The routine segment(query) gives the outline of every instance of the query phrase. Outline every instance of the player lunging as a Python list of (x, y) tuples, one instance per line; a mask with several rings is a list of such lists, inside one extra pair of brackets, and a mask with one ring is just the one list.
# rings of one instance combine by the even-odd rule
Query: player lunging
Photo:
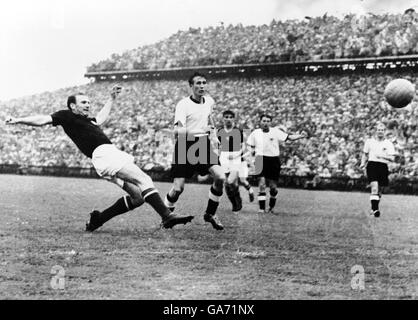
[(383, 123), (379, 122), (376, 127), (375, 137), (370, 138), (365, 141), (361, 163), (361, 168), (366, 170), (367, 177), (371, 188), (370, 203), (371, 201), (371, 214), (378, 218), (380, 215), (379, 204), (385, 187), (388, 186), (388, 163), (395, 160), (395, 149), (393, 143), (387, 139), (385, 139), (386, 127)]
[[(250, 148), (253, 155), (255, 155), (255, 174), (258, 178), (259, 182), (259, 192), (258, 196), (259, 206), (259, 213), (269, 212), (270, 213), (274, 213), (274, 209), (278, 192), (278, 189), (277, 189), (281, 166), (279, 157), (280, 153), (279, 143), (289, 140), (294, 141), (306, 137), (306, 134), (289, 134), (275, 127), (271, 127), (272, 116), (264, 114), (260, 116), (260, 128), (254, 130), (247, 139), (247, 143)], [(268, 186), (270, 189), (269, 208), (266, 210), (266, 189)]]
[(116, 86), (112, 88), (109, 100), (95, 117), (90, 117), (90, 99), (85, 94), (81, 93), (69, 96), (67, 100), (68, 110), (61, 110), (49, 115), (36, 115), (19, 118), (9, 117), (5, 123), (10, 125), (21, 124), (33, 126), (44, 126), (50, 124), (63, 127), (64, 131), (84, 155), (92, 159), (92, 163), (99, 176), (113, 182), (126, 191), (128, 195), (121, 198), (108, 208), (100, 212), (95, 210), (90, 215), (90, 219), (86, 226), (86, 231), (94, 231), (107, 221), (116, 216), (135, 209), (147, 201), (162, 218), (162, 227), (171, 228), (177, 224), (185, 224), (193, 219), (193, 216), (181, 216), (170, 211), (164, 204), (150, 177), (134, 164), (134, 157), (116, 148), (100, 127), (107, 120), (112, 107), (123, 88)]

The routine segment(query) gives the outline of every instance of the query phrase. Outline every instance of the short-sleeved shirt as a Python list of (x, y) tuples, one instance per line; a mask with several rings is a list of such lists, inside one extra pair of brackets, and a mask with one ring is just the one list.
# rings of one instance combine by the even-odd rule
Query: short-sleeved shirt
[(276, 157), (280, 155), (279, 142), (287, 140), (288, 136), (289, 135), (276, 127), (271, 127), (268, 132), (264, 132), (261, 128), (254, 130), (250, 135), (247, 140), (247, 144), (251, 146), (251, 147), (255, 147), (255, 152), (257, 156), (263, 156)]
[(189, 130), (199, 130), (203, 131), (209, 124), (209, 117), (212, 111), (215, 102), (210, 96), (206, 96), (202, 97), (202, 103), (197, 102), (190, 96), (180, 100), (176, 106), (175, 111), (175, 118), (174, 122), (175, 126), (179, 121), (185, 127)]
[(55, 126), (61, 125), (63, 127), (64, 131), (75, 144), (83, 154), (90, 158), (91, 158), (94, 150), (99, 146), (103, 144), (112, 144), (110, 140), (98, 125), (94, 123), (97, 119), (86, 117), (76, 114), (69, 110), (61, 110), (52, 114), (52, 125)]
[(390, 162), (386, 160), (378, 157), (379, 156), (394, 156), (395, 154), (395, 150), (394, 146), (392, 142), (386, 139), (380, 141), (374, 138), (371, 138), (366, 140), (363, 151), (368, 154), (368, 161), (377, 162), (379, 162), (387, 164)]

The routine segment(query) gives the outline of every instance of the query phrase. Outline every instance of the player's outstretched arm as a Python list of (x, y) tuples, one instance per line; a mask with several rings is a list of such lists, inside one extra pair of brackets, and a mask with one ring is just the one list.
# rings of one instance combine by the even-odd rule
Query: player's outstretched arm
[(308, 137), (306, 136), (308, 135), (304, 132), (300, 133), (302, 134), (289, 134), (287, 139), (291, 141), (294, 141)]
[(96, 116), (96, 121), (97, 125), (102, 125), (108, 118), (112, 107), (117, 98), (121, 92), (123, 88), (119, 85), (115, 85), (117, 86), (112, 87), (109, 100), (106, 102), (104, 106), (99, 112)]
[(386, 155), (378, 155), (377, 157), (383, 160), (389, 161), (391, 162), (395, 162), (395, 156), (397, 155), (393, 154), (390, 154)]
[(52, 117), (49, 115), (33, 115), (35, 116), (30, 116), (18, 118), (14, 117), (7, 117), (5, 122), (9, 125), (21, 124), (33, 126), (42, 126), (53, 123), (52, 122)]

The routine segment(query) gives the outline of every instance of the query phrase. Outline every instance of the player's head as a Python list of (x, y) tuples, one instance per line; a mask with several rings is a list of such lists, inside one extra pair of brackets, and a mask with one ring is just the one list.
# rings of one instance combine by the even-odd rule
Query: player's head
[(379, 121), (376, 125), (376, 134), (379, 139), (383, 139), (385, 137), (386, 127), (384, 123), (380, 122)]
[(193, 93), (194, 98), (195, 97), (199, 97), (203, 96), (206, 92), (206, 88), (207, 80), (205, 75), (201, 73), (197, 72), (194, 72), (190, 77), (188, 81)]
[(90, 107), (91, 104), (89, 99), (85, 94), (80, 92), (81, 93), (73, 94), (75, 95), (70, 95), (67, 100), (67, 107), (74, 113), (79, 114), (84, 116), (88, 116), (89, 115)]
[(235, 114), (234, 112), (230, 110), (225, 110), (227, 111), (224, 111), (222, 115), (223, 115), (223, 122), (226, 127), (231, 127), (233, 125), (235, 118)]
[(270, 115), (266, 114), (262, 114), (261, 116), (260, 114), (260, 126), (262, 130), (268, 130), (270, 128), (272, 120), (272, 117)]

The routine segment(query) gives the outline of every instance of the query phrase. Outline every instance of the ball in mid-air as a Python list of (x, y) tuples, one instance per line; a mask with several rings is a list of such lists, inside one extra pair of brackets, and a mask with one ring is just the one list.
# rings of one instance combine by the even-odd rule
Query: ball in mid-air
[(389, 82), (385, 89), (384, 94), (387, 101), (392, 107), (397, 108), (402, 108), (406, 106), (411, 102), (414, 97), (415, 93), (415, 88), (413, 84), (409, 81), (405, 79), (396, 79)]

